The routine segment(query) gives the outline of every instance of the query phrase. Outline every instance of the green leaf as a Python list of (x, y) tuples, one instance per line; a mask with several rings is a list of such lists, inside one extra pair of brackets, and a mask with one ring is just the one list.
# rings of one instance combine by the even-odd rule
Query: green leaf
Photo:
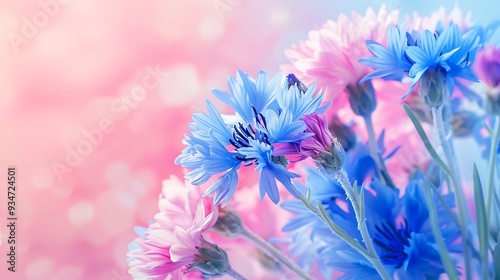
[(453, 175), (446, 164), (439, 156), (429, 140), (420, 122), (414, 114), (413, 112), (407, 104), (404, 104), (404, 108), (406, 112), (410, 118), (416, 129), (426, 148), (431, 156), (443, 169), (449, 176), (453, 181)]
[[(495, 278), (496, 279), (500, 278), (500, 243), (497, 243), (494, 248), (493, 253), (493, 262), (494, 266)], [(500, 235), (499, 233), (498, 239), (500, 240)]]
[[(431, 189), (436, 196), (438, 198), (445, 210), (452, 219), (458, 228), (460, 225), (459, 221), (455, 215), (455, 214), (451, 209), (446, 203), (443, 197), (439, 192), (438, 190), (429, 179), (425, 178), (424, 179), (429, 187), (431, 187)], [(479, 259), (479, 253), (469, 239), (468, 243), (470, 248), (473, 252), (475, 258)]]
[(480, 246), (481, 265), (483, 269), (483, 279), (488, 279), (489, 274), (488, 271), (488, 225), (484, 200), (484, 196), (482, 187), (476, 164), (474, 164), (473, 169), (474, 194), (474, 198), (476, 215), (476, 223)]
[(326, 211), (320, 201), (317, 201), (317, 206), (319, 210), (321, 218), (322, 218), (323, 222), (325, 222), (335, 234), (345, 241), (364, 256), (370, 257), (370, 255), (366, 250), (365, 248), (360, 245), (358, 241), (350, 236), (349, 234), (336, 224), (335, 224)]

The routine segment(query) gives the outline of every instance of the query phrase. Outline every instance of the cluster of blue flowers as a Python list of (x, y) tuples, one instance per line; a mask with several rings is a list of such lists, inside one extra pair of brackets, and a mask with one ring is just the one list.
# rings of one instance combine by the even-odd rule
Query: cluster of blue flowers
[(470, 67), (474, 59), (477, 50), (482, 46), (486, 37), (480, 27), (476, 27), (463, 34), (457, 25), (453, 24), (440, 31), (432, 32), (426, 29), (421, 35), (418, 31), (408, 32), (406, 24), (402, 24), (399, 28), (395, 26), (390, 27), (388, 31), (387, 48), (376, 41), (367, 41), (367, 47), (374, 56), (372, 57), (360, 58), (360, 62), (377, 69), (365, 77), (362, 81), (377, 78), (382, 78), (388, 80), (402, 80), (406, 75), (413, 79), (410, 89), (403, 97), (407, 96), (419, 81), (426, 78), (436, 83), (445, 82), (449, 92), (453, 92), (456, 78), (462, 78), (474, 81), (478, 81)]
[[(423, 194), (424, 176), (418, 172), (408, 184), (402, 197), (399, 190), (385, 185), (376, 177), (376, 166), (366, 146), (358, 143), (348, 154), (344, 168), (351, 176), (352, 181), (365, 182), (369, 188), (363, 189), (365, 199), (367, 226), (381, 260), (390, 275), (398, 275), (399, 279), (433, 279), (445, 272), (439, 254), (430, 225), (428, 208)], [(297, 246), (295, 241), (290, 246), (291, 252), (300, 255), (303, 260), (315, 260), (328, 279), (332, 269), (346, 273), (341, 279), (379, 279), (377, 273), (368, 260), (339, 238), (335, 238), (328, 227), (318, 219), (299, 201), (285, 201), (281, 206), (296, 215), (284, 226), (283, 231), (291, 232), (295, 240), (301, 240), (303, 246)], [(346, 195), (340, 184), (331, 177), (310, 167), (306, 172), (308, 175), (303, 189), (309, 188), (312, 200), (320, 201), (333, 221), (363, 245), (356, 218), (351, 204), (347, 201)], [(461, 249), (459, 228), (442, 203), (435, 197), (439, 219), (439, 224), (448, 252), (459, 253)], [(442, 197), (448, 208), (454, 206), (453, 196), (448, 194)]]
[[(195, 113), (184, 140), (186, 147), (176, 159), (175, 163), (192, 170), (184, 176), (195, 185), (202, 185), (215, 176), (214, 181), (203, 195), (214, 194), (214, 204), (226, 205), (237, 190), (239, 169), (253, 165), (260, 176), (259, 187), (261, 200), (267, 194), (274, 203), (279, 203), (278, 181), (298, 200), (282, 202), (282, 208), (295, 215), (282, 229), (290, 236), (289, 250), (298, 260), (300, 266), (310, 269), (312, 263), (317, 263), (325, 278), (329, 278), (334, 270), (343, 272), (341, 279), (375, 279), (396, 277), (400, 279), (437, 279), (443, 274), (472, 276), (470, 250), (482, 264), (483, 275), (490, 275), (487, 249), (483, 236), (480, 251), (476, 250), (469, 233), (470, 218), (466, 209), (452, 145), (444, 126), (451, 122), (454, 136), (475, 136), (484, 147), (484, 155), (494, 159), (500, 151), (500, 117), (496, 117), (496, 132), (492, 132), (493, 122), (488, 127), (489, 133), (478, 134), (484, 116), (463, 108), (463, 98), (451, 98), (456, 86), (461, 87), (464, 94), (469, 92), (456, 78), (478, 81), (471, 68), (477, 51), (487, 40), (488, 34), (482, 28), (476, 27), (463, 32), (454, 24), (421, 33), (407, 30), (407, 25), (389, 27), (387, 47), (375, 41), (366, 41), (373, 57), (360, 58), (359, 61), (376, 69), (361, 80), (357, 86), (348, 87), (351, 108), (354, 113), (364, 118), (369, 137), (368, 144), (361, 143), (350, 129), (338, 120), (334, 121), (331, 129), (341, 139), (334, 139), (322, 114), (330, 104), (323, 104), (323, 94), (313, 85), (309, 88), (291, 74), (284, 78), (281, 73), (271, 79), (261, 70), (255, 79), (240, 70), (235, 77), (228, 77), (230, 93), (214, 88), (212, 94), (235, 111), (227, 115), (220, 113), (211, 101), (206, 101), (207, 112)], [(419, 84), (419, 96), (413, 94), (405, 109), (433, 159), (424, 170), (414, 170), (406, 187), (394, 185), (384, 163), (398, 151), (398, 147), (389, 152), (384, 147), (384, 131), (376, 141), (370, 118), (377, 105), (374, 86), (368, 81), (375, 78), (401, 81), (406, 77), (412, 78), (412, 83), (404, 98)], [(288, 169), (289, 162), (302, 160), (311, 157), (318, 168), (307, 167), (305, 185), (293, 180), (301, 176)], [(431, 144), (419, 120), (432, 123), (440, 142)], [(490, 163), (488, 186), (493, 189), (495, 163)], [(476, 195), (483, 197), (482, 191), (476, 182)], [(464, 260), (464, 270), (459, 267), (461, 253)], [(490, 224), (486, 223), (478, 226), (480, 232)], [(486, 240), (491, 243), (497, 242), (500, 251), (500, 240)], [(491, 205), (491, 190), (486, 203)], [(344, 151), (338, 140), (345, 142)], [(437, 146), (442, 150), (438, 155)]]
[(270, 80), (264, 71), (260, 71), (255, 79), (239, 70), (236, 77), (228, 77), (230, 94), (218, 89), (213, 89), (213, 94), (220, 100), (231, 107), (235, 113), (230, 115), (222, 115), (210, 101), (206, 101), (208, 113), (202, 112), (193, 115), (193, 122), (188, 126), (191, 134), (185, 135), (184, 142), (187, 146), (176, 159), (176, 163), (193, 170), (185, 176), (196, 186), (204, 183), (213, 176), (221, 176), (206, 190), (205, 195), (215, 193), (214, 204), (220, 204), (223, 200), (225, 206), (237, 190), (238, 176), (238, 169), (242, 166), (256, 165), (255, 171), (260, 173), (260, 193), (261, 199), (267, 194), (274, 203), (279, 202), (279, 194), (276, 181), (280, 181), (292, 195), (297, 196), (296, 190), (292, 184), (292, 179), (300, 176), (287, 170), (289, 160), (285, 155), (276, 153), (279, 146), (284, 144), (293, 145), (312, 135), (305, 132), (306, 126), (301, 118), (314, 113), (321, 114), (330, 104), (322, 105), (323, 95), (317, 92), (314, 85), (308, 89), (292, 75), (288, 76), (284, 84), (280, 83), (284, 77), (280, 73)]

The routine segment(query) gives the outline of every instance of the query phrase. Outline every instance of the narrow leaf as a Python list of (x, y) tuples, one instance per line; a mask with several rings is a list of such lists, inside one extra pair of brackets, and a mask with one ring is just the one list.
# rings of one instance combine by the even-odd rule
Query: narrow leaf
[(425, 180), (428, 186), (430, 186), (432, 190), (439, 200), (444, 207), (446, 211), (455, 223), (457, 227), (460, 227), (460, 225), (459, 221), (455, 215), (455, 214), (451, 209), (446, 203), (444, 199), (437, 189), (432, 183), (429, 179), (425, 178)]
[[(496, 279), (500, 278), (500, 243), (497, 243), (494, 248), (493, 253), (493, 262), (494, 266), (495, 278)], [(498, 238), (500, 239), (500, 235)]]
[[(438, 190), (429, 179), (425, 178), (425, 182), (426, 181), (428, 186), (429, 186), (441, 203), (445, 210), (452, 219), (454, 223), (455, 223), (457, 227), (461, 227), (459, 221), (455, 215), (455, 214), (451, 209), (446, 203), (443, 197), (439, 192)], [(468, 241), (469, 247), (473, 253), (475, 258), (478, 259), (480, 258), (479, 253), (475, 248), (471, 241), (471, 240)]]
[(320, 201), (317, 201), (317, 206), (319, 210), (321, 218), (323, 219), (323, 223), (324, 221), (336, 235), (345, 241), (355, 249), (367, 258), (372, 257), (366, 250), (365, 248), (360, 245), (358, 241), (350, 236), (349, 234), (336, 224), (333, 221), (324, 208)]
[[(438, 217), (435, 204), (432, 195), (430, 186), (427, 186), (424, 190), (425, 198), (428, 208), (431, 227), (434, 238), (439, 250), (439, 254), (444, 265), (445, 270), (448, 275), (451, 279), (458, 279), (455, 269), (451, 260), (449, 256), (449, 253), (445, 244), (444, 243), (443, 238), (440, 231)], [(422, 181), (427, 184), (426, 180)]]
[(482, 278), (487, 280), (489, 275), (488, 270), (488, 222), (487, 222), (485, 205), (482, 187), (476, 164), (474, 164), (473, 169), (474, 194), (474, 198), (476, 215), (476, 222), (478, 235), (479, 239), (480, 249), (481, 263), (483, 271), (481, 272), (483, 273)]

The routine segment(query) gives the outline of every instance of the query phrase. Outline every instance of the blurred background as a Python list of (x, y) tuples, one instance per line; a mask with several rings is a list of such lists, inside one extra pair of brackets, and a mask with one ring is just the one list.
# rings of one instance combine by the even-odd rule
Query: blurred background
[[(128, 1), (65, 0), (13, 1), (0, 1), (0, 179), (6, 182), (7, 166), (16, 166), (18, 170), (17, 209), (17, 258), (16, 273), (7, 273), (5, 261), (7, 233), (5, 222), (6, 188), (0, 190), (0, 222), (1, 228), (0, 279), (98, 279), (128, 280), (126, 259), (127, 245), (135, 237), (133, 226), (145, 226), (155, 213), (162, 180), (172, 175), (182, 176), (182, 169), (172, 163), (183, 147), (181, 141), (196, 107), (201, 108), (212, 87), (227, 89), (226, 78), (240, 68), (254, 76), (260, 68), (274, 74), (287, 61), (283, 51), (300, 40), (307, 39), (307, 32), (342, 13), (350, 14), (354, 10), (364, 14), (369, 5), (377, 10), (383, 1), (360, 0), (356, 1), (238, 0), (168, 0)], [(493, 1), (406, 1), (388, 0), (388, 9), (399, 9), (402, 15), (416, 13), (427, 15), (443, 6), (450, 11), (456, 4), (465, 12), (470, 11), (472, 22), (486, 24), (499, 17)]]

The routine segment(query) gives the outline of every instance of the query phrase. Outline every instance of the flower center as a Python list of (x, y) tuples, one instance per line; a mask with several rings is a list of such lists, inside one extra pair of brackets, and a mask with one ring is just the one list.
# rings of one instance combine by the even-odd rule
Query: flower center
[(377, 245), (380, 252), (379, 254), (381, 258), (382, 263), (386, 265), (390, 265), (396, 268), (400, 268), (404, 262), (407, 258), (407, 254), (405, 252), (405, 247), (409, 246), (409, 240), (410, 235), (406, 227), (406, 219), (403, 225), (398, 229), (393, 223), (389, 222), (385, 222), (380, 225), (376, 225), (376, 232), (374, 240), (375, 244)]
[[(239, 121), (238, 124), (233, 126), (233, 138), (229, 140), (237, 152), (241, 148), (245, 148), (252, 147), (250, 142), (251, 140), (266, 144), (271, 145), (268, 135), (264, 132), (257, 128), (259, 127), (267, 130), (267, 124), (265, 118), (262, 114), (257, 112), (255, 108), (251, 106), (255, 116), (255, 123), (257, 127), (255, 128), (249, 124), (245, 125)], [(250, 162), (249, 165), (255, 163), (256, 158), (237, 155), (236, 159), (246, 162)]]

